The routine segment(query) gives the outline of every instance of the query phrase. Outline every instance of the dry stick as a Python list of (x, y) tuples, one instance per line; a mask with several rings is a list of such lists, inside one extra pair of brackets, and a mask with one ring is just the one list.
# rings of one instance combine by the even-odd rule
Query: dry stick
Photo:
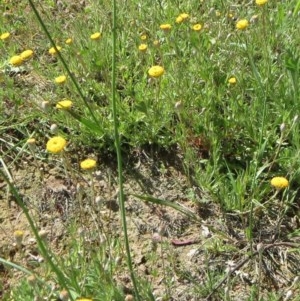
[(274, 247), (282, 246), (298, 248), (300, 247), (300, 244), (287, 242), (278, 242), (276, 243), (268, 244), (264, 246), (263, 245), (263, 250), (260, 250), (255, 252), (251, 254), (246, 258), (238, 263), (232, 270), (232, 271), (225, 276), (212, 290), (211, 293), (204, 299), (208, 301), (217, 290), (218, 289), (219, 289), (222, 284), (225, 283), (229, 276), (242, 267), (244, 265), (253, 257), (259, 254), (260, 253), (262, 254), (264, 251), (270, 249)]
[[(1, 156), (0, 158), (0, 162), (8, 179), (11, 184), (13, 184), (14, 181), (12, 176), (9, 171), (9, 170), (4, 161)], [(9, 208), (11, 207), (11, 203), (9, 197), (10, 189), (8, 184), (7, 187), (7, 191), (6, 195), (7, 199), (7, 203)]]

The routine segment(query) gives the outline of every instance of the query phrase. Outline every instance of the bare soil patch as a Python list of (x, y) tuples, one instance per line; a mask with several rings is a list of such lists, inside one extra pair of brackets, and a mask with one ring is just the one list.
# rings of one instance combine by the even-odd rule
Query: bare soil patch
[[(283, 290), (284, 295), (292, 284), (297, 274), (299, 262), (298, 253), (291, 251), (298, 241), (286, 236), (298, 227), (298, 219), (295, 215), (282, 221), (280, 235), (276, 232), (276, 217), (269, 211), (268, 220), (264, 219), (254, 229), (254, 241), (252, 254), (243, 228), (248, 219), (233, 213), (224, 214), (219, 206), (210, 201), (208, 196), (189, 182), (181, 167), (173, 158), (150, 157), (142, 151), (133, 163), (125, 164), (124, 183), (125, 192), (127, 196), (126, 205), (129, 236), (136, 272), (150, 282), (157, 297), (164, 296), (168, 292), (174, 300), (201, 300), (194, 297), (197, 289), (204, 295), (209, 295), (208, 274), (218, 275), (222, 287), (228, 285), (227, 278), (232, 278), (232, 300), (240, 300), (249, 294), (252, 285), (260, 281), (262, 292), (268, 293), (271, 286), (274, 291)], [(33, 164), (33, 159), (29, 157), (11, 171), (15, 182), (39, 229), (47, 232), (49, 247), (58, 256), (68, 256), (68, 246), (72, 240), (84, 235), (91, 244), (100, 244), (104, 236), (123, 237), (119, 214), (117, 180), (113, 164), (99, 164), (99, 168), (93, 173), (94, 192), (91, 188), (91, 178), (86, 174), (74, 173), (72, 179), (65, 176), (61, 165), (53, 162), (41, 164), (42, 174)], [(6, 183), (1, 179), (0, 239), (1, 243), (0, 256), (17, 263), (31, 270), (38, 271), (42, 261), (34, 238), (24, 214), (6, 189)], [(173, 209), (137, 199), (132, 194), (147, 195), (177, 203), (197, 215), (201, 222), (197, 222)], [(22, 273), (1, 265), (2, 295), (16, 284)], [(13, 231), (22, 229), (25, 233), (21, 254), (17, 248), (13, 238)], [(125, 291), (131, 291), (131, 286), (126, 275), (116, 275), (117, 281), (123, 286)], [(70, 233), (70, 224), (75, 221), (78, 226), (78, 234)], [(256, 252), (259, 246), (266, 249), (261, 260)], [(228, 269), (232, 269), (232, 275), (228, 275)], [(279, 238), (271, 240), (276, 233)], [(120, 260), (125, 264), (124, 257)], [(215, 282), (212, 287), (218, 286)]]

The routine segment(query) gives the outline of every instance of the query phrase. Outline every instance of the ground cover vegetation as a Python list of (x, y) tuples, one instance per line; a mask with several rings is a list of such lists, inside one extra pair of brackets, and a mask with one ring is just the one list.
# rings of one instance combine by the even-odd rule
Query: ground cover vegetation
[(299, 300), (299, 191), (300, 177), (299, 90), (300, 54), (299, 1), (224, 1), (220, 0), (152, 1), (68, 1), (18, 1), (2, 0), (0, 4), (0, 171), (0, 300), (274, 300)]

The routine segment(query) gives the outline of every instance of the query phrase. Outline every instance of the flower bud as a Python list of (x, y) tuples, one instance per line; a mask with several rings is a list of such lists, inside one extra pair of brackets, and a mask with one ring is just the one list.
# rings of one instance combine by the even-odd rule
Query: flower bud
[(174, 109), (180, 111), (183, 107), (183, 105), (181, 101), (177, 101), (175, 104), (174, 108), (176, 108)]
[(45, 241), (47, 240), (48, 232), (45, 230), (40, 230), (38, 233), (41, 239)]
[(50, 129), (51, 133), (56, 134), (58, 132), (58, 128), (57, 124), (52, 124), (50, 127)]
[(162, 238), (160, 234), (158, 233), (154, 233), (152, 236), (152, 242), (155, 244), (160, 243), (162, 240)]
[(27, 144), (30, 150), (33, 150), (31, 151), (35, 150), (36, 144), (36, 140), (34, 138), (31, 138), (27, 139)]
[(23, 238), (24, 236), (24, 232), (21, 230), (16, 230), (14, 233), (14, 237), (18, 248), (20, 248), (22, 245)]
[(41, 104), (41, 109), (46, 112), (48, 111), (49, 107), (49, 101), (43, 101)]
[(264, 248), (264, 247), (263, 243), (258, 243), (256, 247), (258, 252), (262, 252)]
[(69, 294), (67, 290), (62, 290), (59, 294), (59, 299), (62, 301), (67, 301), (69, 298)]
[(126, 301), (133, 301), (134, 299), (135, 298), (131, 295), (126, 295), (125, 300)]
[(27, 277), (27, 281), (30, 286), (33, 286), (36, 282), (36, 277), (33, 275), (31, 275)]

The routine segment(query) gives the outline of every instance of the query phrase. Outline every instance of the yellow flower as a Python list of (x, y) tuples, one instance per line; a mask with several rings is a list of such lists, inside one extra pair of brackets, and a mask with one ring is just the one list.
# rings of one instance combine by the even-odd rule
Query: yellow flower
[(92, 299), (84, 298), (80, 298), (80, 299), (75, 300), (77, 301), (94, 301)]
[(20, 54), (20, 55), (23, 60), (25, 60), (30, 59), (33, 55), (33, 51), (31, 50), (26, 50), (24, 51)]
[(92, 159), (87, 159), (85, 160), (80, 163), (80, 167), (84, 170), (89, 170), (93, 169), (96, 165), (96, 161)]
[(66, 100), (68, 99), (60, 101), (56, 104), (56, 108), (60, 109), (64, 109), (66, 110), (71, 108), (73, 103), (72, 102), (71, 100)]
[(147, 36), (148, 35), (144, 34), (140, 36), (140, 39), (143, 41), (147, 40)]
[(69, 38), (64, 42), (67, 44), (72, 44), (73, 40), (70, 38)]
[(154, 65), (156, 66), (152, 66), (148, 71), (149, 76), (156, 78), (157, 78), (163, 75), (164, 73), (164, 68), (158, 65)]
[(0, 40), (5, 41), (3, 40), (7, 40), (10, 36), (10, 33), (8, 32), (4, 33), (0, 35)]
[(46, 146), (47, 151), (48, 151), (55, 154), (60, 153), (65, 147), (67, 143), (65, 139), (59, 136), (55, 136), (55, 137), (50, 138), (47, 143)]
[[(63, 47), (61, 47), (57, 45), (56, 44), (56, 49), (53, 47), (50, 48), (48, 52), (49, 54), (54, 55), (57, 53), (58, 50), (60, 52), (62, 48)], [(57, 52), (56, 50), (57, 48)]]
[(155, 47), (159, 47), (160, 45), (160, 41), (159, 40), (155, 40), (154, 39), (153, 44)]
[(14, 236), (16, 239), (21, 237), (22, 239), (24, 235), (24, 232), (21, 230), (17, 230), (15, 231), (14, 232)]
[(34, 138), (31, 138), (27, 139), (27, 144), (32, 145), (34, 145), (36, 143), (36, 139)]
[(178, 16), (180, 17), (184, 20), (188, 19), (189, 18), (189, 14), (185, 13), (182, 13)]
[(56, 77), (54, 81), (55, 81), (56, 84), (64, 84), (66, 81), (66, 76), (65, 75), (61, 75), (61, 76)]
[(220, 17), (221, 16), (221, 12), (217, 10), (216, 12), (215, 10), (215, 13), (216, 17)]
[(138, 48), (141, 52), (145, 52), (146, 51), (148, 46), (146, 45), (148, 44), (140, 44)]
[(172, 27), (171, 24), (162, 24), (161, 26), (160, 24), (160, 29), (161, 29), (165, 31), (169, 31), (171, 28)]
[(99, 32), (97, 32), (93, 34), (89, 37), (93, 40), (97, 40), (100, 39), (101, 35), (101, 33)]
[(24, 235), (24, 232), (21, 230), (17, 230), (13, 233), (17, 246), (20, 247), (22, 243)]
[(182, 23), (184, 20), (181, 16), (179, 16), (177, 17), (175, 22), (178, 24)]
[(260, 6), (261, 6), (267, 3), (269, 1), (267, 0), (256, 0), (255, 3)]
[(273, 177), (271, 181), (271, 185), (275, 188), (279, 190), (282, 189), (287, 188), (289, 185), (289, 181), (284, 177)]
[(16, 56), (11, 57), (10, 61), (9, 61), (11, 65), (16, 66), (20, 66), (23, 62), (23, 60), (21, 56), (19, 55), (14, 55)]
[(230, 79), (229, 77), (228, 83), (232, 84), (236, 84), (237, 80), (235, 77), (231, 77)]
[(240, 30), (245, 30), (249, 25), (249, 24), (248, 20), (244, 19), (242, 19), (238, 21), (237, 20), (236, 27), (239, 31)]
[(200, 31), (202, 29), (202, 25), (200, 24), (196, 24), (192, 26), (192, 29), (195, 31)]
[(34, 151), (36, 146), (36, 139), (34, 138), (31, 138), (27, 139), (27, 144), (30, 150)]

